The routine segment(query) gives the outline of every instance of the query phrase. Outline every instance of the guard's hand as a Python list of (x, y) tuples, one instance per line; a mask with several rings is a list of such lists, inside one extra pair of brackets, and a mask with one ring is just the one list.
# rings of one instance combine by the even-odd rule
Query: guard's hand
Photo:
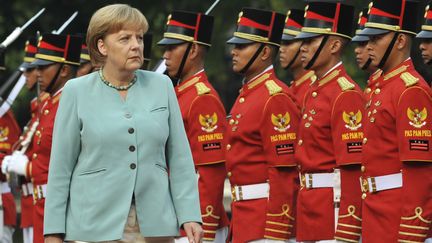
[(10, 155), (6, 156), (3, 159), (1, 166), (1, 170), (3, 174), (7, 174), (8, 172), (9, 167), (11, 159), (12, 156)]
[(8, 167), (8, 172), (13, 172), (20, 175), (26, 176), (26, 172), (27, 166), (29, 160), (28, 160), (27, 156), (21, 153), (17, 154), (19, 153), (13, 155), (13, 162), (10, 163)]
[(189, 243), (202, 243), (203, 234), (204, 234), (203, 230), (200, 224), (193, 222), (183, 223), (183, 227), (187, 236)]

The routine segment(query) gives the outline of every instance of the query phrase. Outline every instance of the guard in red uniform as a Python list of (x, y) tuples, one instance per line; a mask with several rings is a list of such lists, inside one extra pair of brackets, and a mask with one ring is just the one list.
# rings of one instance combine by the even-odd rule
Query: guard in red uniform
[(360, 171), (363, 131), (364, 102), (363, 95), (359, 87), (347, 74), (341, 60), (341, 56), (344, 48), (351, 38), (353, 22), (354, 7), (335, 1), (317, 2), (310, 2), (306, 9), (305, 21), (301, 33), (295, 37), (303, 41), (300, 54), (304, 69), (314, 70), (317, 77), (306, 94), (298, 136), (298, 147), (294, 156), (299, 163), (301, 174), (301, 186), (297, 202), (297, 240), (308, 242), (335, 242), (335, 240), (350, 242), (359, 242), (361, 231), (361, 191), (358, 187)]
[[(20, 226), (23, 230), (23, 243), (33, 243), (33, 184), (24, 176), (19, 176), (19, 182), (21, 193), (21, 224)], [(28, 156), (31, 156), (32, 152), (31, 143), (33, 136), (37, 128), (39, 121), (39, 109), (41, 105), (49, 96), (47, 93), (43, 93), (38, 97), (36, 97), (31, 101), (30, 106), (31, 118), (27, 125), (24, 127), (23, 132), (13, 149), (14, 153), (24, 153)], [(29, 91), (35, 91), (37, 80), (37, 73), (36, 66), (31, 64), (35, 59), (34, 57), (37, 51), (37, 42), (36, 38), (29, 38), (26, 44), (24, 61), (21, 66), (24, 70), (24, 75), (26, 79), (26, 86)], [(9, 168), (4, 168), (5, 172)]]
[[(1, 203), (0, 201), (1, 220), (1, 235), (0, 242), (11, 243), (13, 242), (12, 236), (16, 225), (16, 208), (15, 201), (5, 175), (4, 173), (0, 173)], [(0, 111), (3, 114), (0, 114), (0, 161), (4, 160), (5, 156), (12, 153), (12, 147), (14, 143), (18, 140), (21, 131), (16, 121), (11, 109), (7, 111)]]
[(362, 222), (363, 226), (363, 242), (424, 242), (431, 228), (432, 220), (432, 202), (431, 198), (432, 178), (432, 151), (430, 147), (432, 143), (432, 118), (428, 114), (432, 109), (432, 92), (422, 77), (415, 71), (414, 66), (410, 58), (410, 48), (417, 28), (416, 17), (419, 10), (418, 2), (402, 0), (377, 0), (370, 4), (370, 14), (364, 30), (359, 34), (366, 35), (370, 38), (367, 47), (372, 60), (372, 64), (383, 70), (383, 74), (375, 81), (366, 103), (367, 118), (364, 123), (363, 158), (362, 176), (363, 200)]
[(421, 51), (421, 55), (425, 64), (431, 65), (432, 63), (432, 10), (430, 7), (431, 2), (429, 0), (429, 4), (426, 7), (424, 16), (425, 20), (424, 24), (421, 26), (421, 30), (422, 31), (417, 34), (416, 38), (418, 38), (421, 42), (419, 47)]
[[(201, 211), (203, 224), (205, 242), (225, 242), (228, 229), (229, 221), (223, 206), (223, 196), (224, 182), (226, 177), (224, 147), (224, 135), (226, 128), (226, 113), (218, 94), (208, 80), (204, 68), (204, 62), (207, 51), (211, 44), (211, 36), (213, 25), (213, 17), (199, 13), (180, 11), (174, 11), (168, 18), (167, 27), (164, 38), (157, 43), (165, 47), (164, 58), (166, 62), (168, 74), (171, 78), (179, 80), (175, 89), (181, 111), (184, 124), (190, 145), (197, 173), (199, 177), (198, 181)], [(185, 236), (183, 240), (178, 238), (177, 242), (188, 241)]]
[[(359, 12), (359, 17), (356, 31), (355, 32), (356, 35), (352, 38), (351, 42), (353, 42), (356, 46), (354, 50), (357, 64), (360, 69), (365, 71), (370, 74), (371, 77), (368, 79), (371, 80), (375, 75), (382, 72), (375, 66), (370, 64), (372, 61), (370, 57), (366, 47), (369, 40), (368, 36), (360, 35), (360, 33), (365, 27), (365, 23), (367, 22), (368, 14), (368, 9), (365, 9)], [(367, 88), (365, 92), (370, 92)]]
[(370, 74), (370, 76), (367, 82), (367, 86), (364, 92), (366, 96), (370, 93), (376, 79), (382, 74), (382, 70), (379, 69), (375, 66), (371, 65), (372, 60), (369, 55), (369, 53), (366, 47), (369, 40), (368, 36), (359, 35), (361, 31), (365, 28), (365, 23), (367, 22), (368, 14), (368, 9), (363, 9), (365, 10), (360, 11), (359, 16), (357, 28), (355, 32), (356, 34), (350, 41), (356, 44), (354, 51), (357, 64), (360, 69), (365, 71)]
[(229, 124), (226, 134), (227, 143), (226, 148), (226, 155), (228, 176), (232, 187), (232, 217), (230, 231), (231, 238), (233, 243), (255, 242), (295, 242), (295, 201), (298, 189), (298, 177), (297, 166), (293, 156), (296, 149), (297, 129), (300, 118), (299, 109), (291, 92), (287, 86), (276, 77), (272, 64), (277, 53), (284, 26), (285, 15), (270, 11), (244, 8), (239, 16), (237, 29), (227, 43), (235, 45), (231, 52), (233, 61), (233, 71), (244, 76), (243, 85), (229, 115)]
[(33, 154), (29, 157), (23, 154), (15, 155), (8, 168), (8, 171), (23, 175), (32, 180), (34, 188), (33, 194), (35, 206), (33, 215), (34, 233), (34, 243), (44, 243), (43, 226), (44, 204), (45, 198), (52, 139), (52, 131), (60, 97), (62, 88), (66, 81), (76, 76), (77, 69), (80, 64), (81, 38), (74, 36), (66, 35), (68, 36), (49, 34), (44, 34), (40, 40), (38, 46), (38, 50), (35, 56), (36, 60), (32, 64), (37, 66), (38, 78), (41, 90), (50, 94), (50, 96), (42, 107), (39, 124), (31, 145)]
[[(421, 26), (421, 30), (422, 31), (417, 34), (416, 38), (420, 39), (421, 43), (420, 45), (421, 55), (425, 64), (431, 65), (432, 63), (432, 9), (430, 8), (431, 4), (431, 0), (428, 4), (425, 8), (425, 12), (424, 16), (425, 20), (424, 24)], [(428, 243), (432, 243), (432, 226), (429, 230), (428, 239), (425, 241)]]
[(287, 12), (287, 17), (285, 21), (285, 26), (283, 32), (280, 48), (279, 58), (281, 67), (292, 72), (294, 80), (291, 81), (290, 88), (295, 96), (297, 103), (302, 107), (304, 96), (311, 83), (317, 79), (312, 70), (305, 70), (302, 65), (299, 54), (300, 54), (300, 48), (302, 41), (295, 39), (295, 36), (299, 34), (301, 30), (304, 20), (304, 16), (305, 10), (292, 9)]

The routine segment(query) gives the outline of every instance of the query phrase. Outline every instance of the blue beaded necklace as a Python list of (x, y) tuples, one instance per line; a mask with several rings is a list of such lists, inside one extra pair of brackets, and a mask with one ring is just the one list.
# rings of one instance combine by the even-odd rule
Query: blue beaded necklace
[(99, 71), (99, 74), (101, 81), (109, 87), (113, 88), (119, 91), (124, 91), (129, 89), (135, 82), (136, 84), (137, 78), (135, 74), (133, 80), (128, 83), (127, 85), (117, 86), (113, 84), (106, 80), (103, 74), (103, 69), (102, 67)]

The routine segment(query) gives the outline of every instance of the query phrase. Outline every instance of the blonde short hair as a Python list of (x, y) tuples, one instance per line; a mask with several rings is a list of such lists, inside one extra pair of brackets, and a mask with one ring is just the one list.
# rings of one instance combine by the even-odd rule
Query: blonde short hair
[(148, 29), (148, 23), (144, 15), (137, 9), (125, 4), (112, 4), (99, 9), (93, 14), (88, 27), (86, 40), (92, 64), (99, 66), (104, 64), (106, 58), (99, 52), (98, 45), (98, 41), (104, 38), (108, 34), (115, 33), (125, 28), (135, 28), (143, 31), (144, 35)]

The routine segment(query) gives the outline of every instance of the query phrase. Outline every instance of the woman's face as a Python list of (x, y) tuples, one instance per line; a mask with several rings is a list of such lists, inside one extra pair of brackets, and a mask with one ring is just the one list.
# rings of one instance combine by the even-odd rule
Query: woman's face
[(138, 29), (122, 29), (120, 31), (106, 35), (104, 39), (100, 39), (98, 42), (98, 48), (101, 54), (106, 57), (104, 66), (111, 68), (115, 68), (121, 71), (134, 71), (138, 69), (142, 66), (143, 62), (143, 50), (144, 46), (143, 39), (143, 31)]

